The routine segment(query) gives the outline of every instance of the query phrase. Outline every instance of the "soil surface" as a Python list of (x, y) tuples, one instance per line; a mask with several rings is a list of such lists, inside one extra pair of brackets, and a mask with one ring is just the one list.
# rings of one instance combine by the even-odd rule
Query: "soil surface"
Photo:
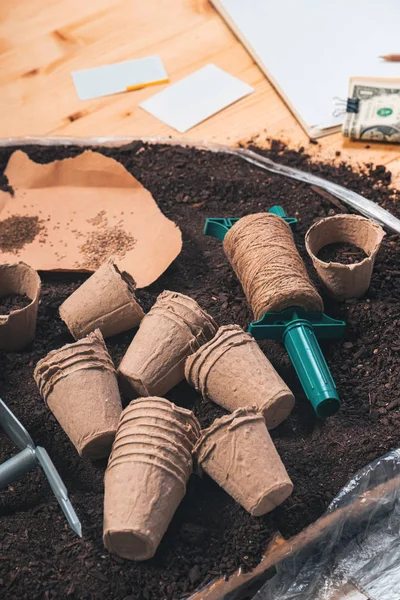
[[(71, 532), (41, 471), (32, 471), (0, 494), (0, 596), (9, 600), (89, 599), (140, 600), (180, 599), (220, 575), (228, 575), (239, 565), (248, 569), (257, 564), (272, 535), (277, 531), (289, 538), (322, 515), (331, 500), (358, 469), (400, 444), (400, 237), (388, 232), (378, 253), (370, 289), (362, 299), (338, 303), (324, 296), (326, 313), (348, 322), (344, 339), (323, 342), (322, 346), (343, 403), (337, 415), (324, 421), (317, 418), (303, 394), (284, 348), (277, 342), (262, 341), (260, 345), (297, 397), (293, 414), (271, 434), (295, 487), (292, 496), (276, 510), (260, 519), (252, 517), (206, 476), (195, 474), (154, 559), (143, 563), (133, 563), (109, 555), (102, 543), (103, 476), (106, 462), (94, 464), (80, 458), (40, 397), (32, 376), (36, 362), (51, 350), (73, 340), (58, 314), (58, 307), (85, 278), (81, 276), (44, 274), (36, 338), (31, 347), (20, 353), (0, 355), (0, 394), (31, 434), (37, 444), (45, 446), (65, 482), (73, 504), (82, 521), (84, 536), (81, 541)], [(221, 324), (237, 323), (246, 328), (252, 317), (242, 290), (224, 254), (220, 241), (202, 235), (205, 217), (238, 217), (268, 209), (278, 203), (299, 220), (295, 240), (317, 286), (316, 276), (304, 248), (304, 232), (316, 220), (348, 209), (301, 183), (262, 171), (235, 157), (182, 148), (134, 143), (124, 148), (103, 150), (105, 154), (118, 159), (150, 190), (163, 212), (180, 226), (183, 234), (183, 252), (156, 283), (136, 294), (146, 311), (165, 288), (190, 295)], [(391, 174), (382, 167), (366, 166), (364, 172), (354, 173), (348, 165), (312, 163), (303, 151), (290, 151), (276, 141), (265, 154), (275, 160), (313, 172), (365, 195), (400, 216), (399, 195), (389, 188)], [(193, 409), (204, 428), (225, 411), (203, 399), (184, 382), (168, 393), (168, 398), (180, 405)], [(71, 147), (49, 148), (27, 147), (30, 158), (42, 162), (78, 155), (83, 149)], [(135, 332), (128, 332), (106, 341), (117, 366)], [(17, 451), (6, 436), (0, 436), (0, 463)], [(1, 174), (13, 149), (0, 149)], [(0, 179), (6, 189), (7, 181)]]
[(351, 264), (363, 261), (368, 255), (360, 248), (352, 244), (348, 243), (337, 242), (335, 243), (328, 244), (321, 249), (317, 255), (319, 259), (325, 262), (335, 262), (343, 264)]
[(0, 315), (6, 315), (16, 310), (21, 309), (29, 305), (33, 301), (25, 294), (18, 294), (10, 294), (4, 297), (0, 297)]

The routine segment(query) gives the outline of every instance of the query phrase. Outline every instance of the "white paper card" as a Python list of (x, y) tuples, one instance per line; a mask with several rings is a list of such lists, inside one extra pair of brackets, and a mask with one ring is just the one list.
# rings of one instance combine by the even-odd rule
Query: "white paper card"
[(179, 132), (183, 133), (221, 110), (254, 91), (252, 87), (212, 64), (208, 64), (204, 67), (141, 103), (140, 106), (148, 112)]
[(126, 91), (128, 87), (137, 87), (144, 86), (157, 82), (165, 82), (169, 77), (159, 56), (150, 56), (147, 57), (79, 71), (72, 72), (72, 76), (75, 87), (80, 100), (85, 100), (109, 95)]
[(399, 46), (400, 0), (337, 0), (330, 2), (319, 0), (211, 0), (224, 16), (228, 16), (238, 36), (250, 50), (263, 70), (268, 72), (270, 78), (288, 103), (300, 117), (308, 130), (328, 128), (340, 124), (344, 119), (333, 116), (335, 96), (346, 100), (350, 76), (389, 77), (400, 77), (400, 63), (389, 63), (379, 59), (381, 55), (395, 53), (396, 42)]

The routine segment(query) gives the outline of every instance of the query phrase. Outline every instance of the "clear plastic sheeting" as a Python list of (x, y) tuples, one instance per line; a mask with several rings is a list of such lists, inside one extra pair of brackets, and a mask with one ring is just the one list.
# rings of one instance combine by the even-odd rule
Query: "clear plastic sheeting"
[(31, 145), (36, 144), (49, 146), (66, 145), (116, 147), (114, 146), (128, 145), (139, 141), (150, 143), (162, 143), (166, 144), (188, 146), (215, 152), (221, 152), (239, 157), (255, 166), (273, 173), (294, 179), (320, 188), (336, 197), (362, 215), (375, 221), (394, 232), (400, 233), (400, 220), (389, 212), (372, 201), (355, 192), (344, 187), (307, 172), (277, 163), (262, 155), (245, 148), (236, 148), (204, 142), (189, 142), (183, 139), (157, 138), (141, 138), (140, 140), (128, 137), (93, 137), (89, 138), (59, 137), (27, 137), (23, 138), (6, 138), (0, 139), (0, 147)]
[(373, 220), (397, 233), (400, 233), (400, 220), (383, 208), (359, 194), (340, 185), (326, 180), (307, 172), (294, 168), (278, 164), (267, 158), (252, 151), (246, 149), (238, 148), (228, 152), (240, 156), (250, 163), (274, 173), (283, 175), (302, 182), (319, 187), (336, 197), (356, 211), (364, 216)]
[(400, 450), (394, 450), (359, 471), (331, 503), (326, 513), (312, 526), (319, 533), (276, 565), (277, 574), (259, 590), (252, 600), (400, 600)]

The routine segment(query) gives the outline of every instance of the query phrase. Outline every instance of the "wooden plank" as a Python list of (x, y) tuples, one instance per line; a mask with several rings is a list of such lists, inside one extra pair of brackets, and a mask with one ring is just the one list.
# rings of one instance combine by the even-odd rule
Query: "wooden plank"
[(72, 23), (117, 5), (120, 0), (92, 0), (88, 1), (80, 0), (1, 0), (0, 7), (0, 38), (8, 43), (10, 47), (15, 47), (26, 42), (31, 41), (37, 37), (69, 25)]
[[(2, 0), (0, 7), (0, 137), (37, 135), (182, 137), (186, 139), (232, 144), (255, 138), (260, 145), (267, 145), (267, 138), (279, 138), (293, 147), (305, 146), (306, 150), (320, 159), (335, 158), (336, 151), (341, 153), (340, 159), (356, 165), (369, 162), (389, 165), (400, 185), (400, 146), (349, 142), (339, 134), (320, 139), (318, 145), (310, 145), (307, 137), (295, 119), (246, 51), (207, 0), (159, 0), (155, 3), (134, 0)], [(72, 83), (71, 71), (154, 54), (162, 56), (173, 83), (211, 61), (255, 87), (254, 93), (194, 128), (182, 136), (138, 107), (138, 103), (161, 90), (163, 86), (87, 101), (79, 101)]]

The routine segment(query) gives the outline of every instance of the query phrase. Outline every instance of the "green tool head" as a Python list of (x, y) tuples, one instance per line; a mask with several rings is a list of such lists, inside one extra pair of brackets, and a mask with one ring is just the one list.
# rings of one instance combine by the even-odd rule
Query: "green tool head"
[(290, 308), (278, 313), (265, 313), (261, 320), (251, 323), (248, 330), (257, 339), (267, 339), (282, 340), (284, 344), (307, 397), (310, 401), (317, 415), (323, 418), (331, 416), (340, 409), (340, 402), (336, 387), (318, 342), (318, 339), (341, 338), (344, 332), (345, 323), (327, 316), (323, 313), (310, 313), (299, 307)]
[[(207, 218), (205, 224), (203, 233), (206, 235), (211, 236), (223, 241), (226, 234), (229, 230), (240, 218)], [(296, 218), (287, 217), (286, 213), (282, 206), (276, 205), (268, 209), (268, 212), (277, 215), (284, 219), (290, 226), (293, 230), (297, 222)]]

